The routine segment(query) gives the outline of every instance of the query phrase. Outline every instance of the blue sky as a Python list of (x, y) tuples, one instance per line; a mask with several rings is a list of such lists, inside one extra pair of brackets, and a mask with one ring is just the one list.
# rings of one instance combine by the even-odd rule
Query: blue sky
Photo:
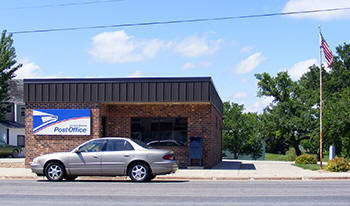
[[(319, 64), (319, 45), (318, 26), (321, 25), (323, 34), (334, 54), (335, 47), (348, 41), (350, 30), (350, 10), (339, 12), (331, 12), (315, 14), (244, 19), (176, 24), (83, 30), (41, 33), (15, 34), (13, 37), (18, 59), (24, 66), (17, 72), (17, 78), (126, 77), (172, 77), (211, 76), (222, 100), (244, 104), (246, 111), (261, 112), (264, 106), (270, 102), (269, 98), (256, 98), (257, 82), (253, 74), (267, 72), (273, 75), (281, 71), (288, 71), (295, 81), (313, 64)], [(28, 30), (75, 27), (175, 20), (247, 15), (331, 8), (350, 7), (350, 0), (222, 0), (218, 1), (200, 0), (124, 0), (76, 6), (45, 6), (66, 3), (88, 2), (92, 0), (52, 0), (48, 3), (40, 0), (19, 0), (15, 1), (3, 0), (0, 9), (0, 30), (6, 29), (10, 32)]]

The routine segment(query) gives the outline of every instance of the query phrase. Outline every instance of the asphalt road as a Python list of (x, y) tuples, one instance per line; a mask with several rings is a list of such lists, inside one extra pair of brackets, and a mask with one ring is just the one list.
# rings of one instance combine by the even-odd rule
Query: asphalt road
[(328, 182), (304, 181), (247, 181), (243, 182), (231, 181), (168, 181), (170, 182), (162, 181), (147, 183), (132, 183), (128, 181), (85, 181), (63, 182), (54, 183), (46, 181), (10, 180), (0, 180), (0, 205), (9, 205), (13, 206), (18, 205), (93, 205), (153, 205), (182, 205), (186, 206), (193, 205), (238, 205), (242, 206), (249, 205), (264, 205), (268, 206), (279, 205), (304, 205), (308, 206), (337, 205), (350, 205), (350, 182), (332, 181)]

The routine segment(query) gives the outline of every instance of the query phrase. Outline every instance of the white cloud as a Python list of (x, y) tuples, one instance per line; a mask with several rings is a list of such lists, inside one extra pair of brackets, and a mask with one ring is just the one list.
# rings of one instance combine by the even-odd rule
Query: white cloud
[(22, 67), (18, 69), (15, 73), (16, 76), (15, 79), (34, 78), (36, 78), (43, 77), (42, 72), (40, 68), (36, 63), (31, 61), (27, 58), (23, 58), (25, 59), (20, 60), (20, 63), (22, 63)]
[(248, 94), (245, 92), (237, 92), (239, 93), (235, 93), (233, 97), (236, 99), (244, 99), (248, 98)]
[(121, 31), (100, 33), (92, 38), (92, 44), (93, 48), (89, 50), (89, 53), (96, 59), (103, 62), (112, 63), (117, 63), (136, 62), (152, 58), (166, 45), (158, 39), (144, 40), (138, 40), (133, 37), (128, 35), (122, 30)]
[(128, 77), (141, 77), (143, 73), (139, 70), (136, 70), (136, 71), (129, 75)]
[(222, 40), (220, 39), (213, 41), (209, 41), (205, 38), (201, 38), (194, 36), (185, 38), (182, 42), (181, 42), (174, 47), (175, 51), (186, 57), (199, 57), (205, 55), (210, 55), (214, 53), (218, 50), (219, 50)]
[(233, 101), (237, 103), (238, 104), (243, 104), (245, 108), (245, 106), (249, 96), (246, 92), (237, 92), (239, 93), (235, 93), (233, 96)]
[(264, 96), (264, 97), (259, 98), (251, 105), (245, 105), (245, 112), (253, 112), (262, 113), (264, 108), (270, 104), (271, 104), (274, 99), (273, 97), (268, 97)]
[(92, 48), (88, 52), (98, 61), (109, 63), (120, 63), (137, 62), (149, 59), (154, 58), (160, 50), (165, 49), (172, 50), (186, 57), (199, 57), (205, 55), (210, 55), (219, 50), (222, 39), (213, 40), (209, 40), (205, 37), (201, 38), (194, 36), (188, 37), (179, 42), (175, 41), (163, 41), (156, 39), (141, 40), (127, 34), (124, 30), (111, 32), (104, 32), (97, 35), (92, 38)]
[(230, 98), (231, 101), (238, 104), (243, 104), (245, 108), (246, 102), (250, 100), (250, 97), (248, 93), (244, 92), (240, 91), (242, 92), (238, 92), (232, 95)]
[(291, 78), (295, 81), (299, 80), (301, 76), (309, 71), (309, 67), (315, 64), (315, 65), (317, 64), (317, 60), (315, 59), (309, 59), (302, 62), (296, 63), (292, 68), (288, 70), (288, 72)]
[(197, 65), (196, 64), (191, 62), (188, 62), (184, 64), (182, 68), (184, 70), (189, 70), (195, 68), (196, 68)]
[(189, 62), (185, 63), (182, 67), (183, 70), (187, 70), (194, 69), (200, 67), (210, 67), (212, 64), (212, 62), (208, 61), (204, 61), (197, 63)]
[(249, 113), (247, 112), (252, 112), (262, 113), (264, 108), (265, 108), (270, 104), (273, 102), (274, 98), (265, 96), (257, 98), (255, 95), (249, 95), (248, 93), (244, 92), (240, 92), (236, 93), (230, 98), (232, 102), (234, 102), (238, 104), (243, 104), (244, 106), (244, 112)]
[(254, 48), (253, 46), (249, 46), (245, 47), (241, 49), (241, 53), (247, 53), (251, 52)]
[(248, 73), (252, 71), (257, 67), (264, 61), (267, 59), (262, 55), (261, 51), (250, 56), (242, 61), (237, 65), (233, 68), (233, 72), (234, 72), (237, 74), (244, 74)]
[(241, 79), (242, 84), (243, 83), (249, 82), (248, 81), (248, 79), (244, 77)]
[[(315, 10), (326, 9), (337, 8), (350, 7), (350, 1), (348, 0), (289, 0), (289, 1), (285, 6), (283, 10), (283, 12), (290, 12), (308, 10)], [(295, 15), (291, 15), (291, 17), (298, 18), (309, 18), (325, 20), (334, 19), (345, 18), (349, 18), (350, 14), (348, 10), (343, 11), (323, 12), (318, 13), (302, 14)]]
[(210, 67), (212, 64), (212, 62), (208, 61), (202, 61), (204, 62), (200, 62), (199, 65), (201, 67)]

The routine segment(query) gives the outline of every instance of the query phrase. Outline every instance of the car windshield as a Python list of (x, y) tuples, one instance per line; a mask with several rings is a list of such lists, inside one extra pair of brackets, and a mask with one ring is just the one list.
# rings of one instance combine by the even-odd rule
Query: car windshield
[(147, 149), (153, 149), (151, 148), (153, 147), (149, 146), (143, 142), (139, 140), (133, 139), (131, 140), (140, 146)]
[(4, 147), (8, 146), (7, 145), (4, 141), (0, 140), (0, 146)]

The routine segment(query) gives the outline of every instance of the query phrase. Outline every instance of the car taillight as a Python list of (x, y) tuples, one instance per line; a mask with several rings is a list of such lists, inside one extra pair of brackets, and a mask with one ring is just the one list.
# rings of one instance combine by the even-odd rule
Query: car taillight
[(164, 156), (163, 155), (163, 159), (168, 160), (175, 160), (175, 158), (174, 154), (168, 154)]

